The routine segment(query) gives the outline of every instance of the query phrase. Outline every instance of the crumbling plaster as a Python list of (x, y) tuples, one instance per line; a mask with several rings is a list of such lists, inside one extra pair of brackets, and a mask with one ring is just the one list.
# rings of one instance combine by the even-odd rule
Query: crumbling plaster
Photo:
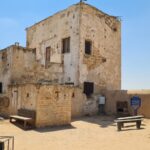
[[(47, 72), (53, 68), (53, 77), (50, 78), (53, 80), (58, 80), (59, 83), (71, 82), (81, 87), (85, 81), (94, 82), (95, 84), (95, 92), (99, 91), (99, 89), (110, 89), (112, 90), (117, 89), (121, 89), (121, 24), (117, 17), (110, 16), (102, 12), (95, 8), (83, 3), (79, 3), (72, 6), (67, 9), (56, 14), (28, 28), (27, 29), (27, 47), (32, 48), (36, 48), (36, 58), (44, 68), (45, 62), (45, 55), (46, 47), (51, 47), (50, 66), (46, 71)], [(71, 44), (70, 53), (62, 54), (62, 39), (66, 37), (71, 37)], [(84, 48), (85, 40), (92, 40), (92, 53), (90, 56), (84, 54)], [(57, 69), (56, 73), (54, 68), (58, 68)]]
[[(85, 81), (87, 81), (94, 82), (96, 87), (97, 86), (101, 89), (121, 89), (121, 25), (119, 20), (115, 17), (109, 16), (94, 8), (87, 5), (82, 5), (81, 10), (80, 36), (80, 59), (79, 64), (80, 76), (79, 80), (81, 84)], [(84, 54), (84, 52), (85, 46), (84, 48), (85, 39), (93, 41), (92, 42), (92, 53), (93, 54), (89, 55)], [(105, 22), (109, 19), (109, 24)], [(112, 26), (113, 24), (113, 28), (112, 30)]]
[[(46, 73), (47, 72), (51, 69), (52, 71), (51, 67), (58, 68), (55, 70), (53, 69), (53, 73), (55, 77), (51, 80), (58, 80), (59, 83), (72, 82), (74, 82), (76, 86), (78, 82), (78, 59), (79, 39), (79, 6), (74, 6), (70, 7), (66, 10), (60, 12), (40, 22), (29, 28), (27, 28), (27, 47), (32, 48), (36, 48), (36, 58), (39, 63), (45, 67), (45, 53), (46, 47), (51, 47), (50, 62), (50, 66), (52, 66), (46, 69)], [(68, 53), (62, 54), (62, 39), (68, 37), (72, 38), (71, 39), (70, 44), (70, 53)]]
[(73, 87), (64, 86), (60, 85), (46, 85), (31, 83), (27, 83), (29, 84), (23, 84), (11, 85), (9, 86), (9, 90), (11, 97), (11, 101), (9, 109), (10, 110), (10, 114), (17, 114), (17, 110), (20, 109), (33, 110), (36, 112), (36, 116), (35, 123), (36, 127), (43, 127), (47, 126), (60, 125), (69, 124), (71, 121), (71, 102), (73, 90)]

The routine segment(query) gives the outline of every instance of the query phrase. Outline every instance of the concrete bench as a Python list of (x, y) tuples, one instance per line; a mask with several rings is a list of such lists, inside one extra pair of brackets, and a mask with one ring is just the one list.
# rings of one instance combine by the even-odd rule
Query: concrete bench
[(23, 125), (24, 129), (28, 129), (28, 125), (32, 126), (32, 128), (35, 124), (35, 111), (23, 109), (19, 109), (18, 111), (18, 115), (11, 115), (10, 118), (10, 122), (13, 123), (19, 120), (22, 121), (23, 121)]
[(130, 123), (135, 122), (136, 124), (137, 129), (140, 129), (141, 124), (142, 120), (142, 118), (131, 118), (127, 119), (128, 118), (124, 119), (116, 119), (115, 122), (117, 123), (117, 127), (118, 131), (121, 131), (121, 129), (124, 125), (124, 123)]
[(145, 117), (143, 115), (139, 115), (137, 116), (131, 116), (127, 117), (117, 118), (117, 120), (122, 120), (135, 119), (140, 119)]

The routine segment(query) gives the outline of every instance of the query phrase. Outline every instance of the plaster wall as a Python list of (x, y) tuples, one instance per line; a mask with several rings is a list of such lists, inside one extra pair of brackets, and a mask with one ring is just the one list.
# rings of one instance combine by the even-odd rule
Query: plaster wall
[(70, 87), (58, 85), (49, 85), (33, 84), (29, 83), (31, 84), (10, 85), (9, 88), (11, 102), (9, 108), (9, 114), (14, 115), (12, 114), (17, 114), (17, 110), (21, 108), (24, 109), (30, 110), (34, 110), (36, 113), (36, 127), (41, 127), (58, 125), (62, 125), (69, 124), (71, 121), (71, 101), (73, 89)]
[[(80, 84), (81, 84), (86, 81), (93, 82), (95, 83), (95, 92), (100, 92), (98, 89), (118, 90), (121, 89), (121, 26), (120, 21), (116, 18), (108, 15), (98, 10), (97, 9), (85, 4), (86, 5), (82, 5), (81, 9), (80, 30), (80, 50), (79, 71), (80, 69), (79, 78)], [(89, 55), (85, 54), (85, 40), (90, 40), (92, 43), (92, 51), (91, 55)]]
[(133, 115), (133, 110), (131, 106), (130, 105), (130, 101), (131, 97), (135, 96), (135, 95), (140, 97), (142, 101), (142, 104), (139, 110), (138, 109), (138, 114), (143, 115), (147, 118), (150, 118), (150, 111), (149, 107), (150, 101), (150, 91), (146, 90), (136, 91), (137, 90), (131, 91), (125, 91), (127, 90), (118, 91), (114, 90), (116, 91), (106, 91), (101, 93), (106, 96), (106, 105), (105, 110), (107, 114), (115, 114), (116, 116), (117, 112), (116, 109), (117, 111), (116, 105), (117, 101), (127, 101), (128, 103), (128, 109), (130, 114)]
[(13, 47), (9, 47), (5, 49), (0, 51), (0, 82), (2, 82), (2, 88), (3, 86), (2, 91), (2, 92), (6, 94), (7, 92), (8, 87), (7, 87), (11, 80), (11, 76), (12, 64), (12, 55)]
[[(74, 5), (65, 10), (58, 13), (38, 23), (31, 27), (27, 28), (27, 47), (32, 48), (36, 48), (36, 59), (43, 68), (45, 67), (45, 59), (46, 47), (50, 47), (51, 48), (50, 59), (50, 64), (46, 70), (46, 72), (50, 72), (53, 68), (53, 75), (50, 80), (58, 80), (58, 83), (73, 82), (76, 86), (78, 82), (78, 62), (79, 40), (79, 9), (78, 5)], [(62, 39), (66, 38), (70, 36), (70, 53), (66, 53), (62, 54)]]
[(71, 122), (71, 103), (72, 93), (72, 89), (73, 88), (64, 86), (56, 85), (49, 86), (45, 85), (42, 85), (38, 90), (37, 106), (36, 111), (36, 126), (39, 127), (49, 126), (60, 125), (70, 124)]

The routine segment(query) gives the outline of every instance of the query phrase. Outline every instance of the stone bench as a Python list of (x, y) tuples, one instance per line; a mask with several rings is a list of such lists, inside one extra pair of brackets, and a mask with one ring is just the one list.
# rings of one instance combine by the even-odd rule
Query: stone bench
[(24, 109), (19, 109), (18, 111), (18, 115), (11, 115), (10, 118), (10, 122), (13, 123), (19, 120), (22, 121), (23, 121), (23, 125), (24, 129), (28, 129), (28, 125), (32, 126), (33, 128), (35, 125), (35, 111)]
[(117, 123), (117, 127), (118, 131), (121, 131), (121, 128), (124, 127), (124, 123), (130, 123), (135, 122), (136, 124), (137, 129), (140, 129), (141, 124), (143, 116), (133, 116), (129, 117), (125, 117), (116, 119), (114, 122)]

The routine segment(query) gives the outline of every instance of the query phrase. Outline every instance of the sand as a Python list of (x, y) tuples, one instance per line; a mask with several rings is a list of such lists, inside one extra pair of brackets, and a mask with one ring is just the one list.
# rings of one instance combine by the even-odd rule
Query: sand
[(113, 122), (114, 118), (112, 117), (106, 117), (97, 116), (93, 117), (86, 117), (75, 120), (72, 121), (71, 126), (57, 127), (49, 128), (51, 127), (41, 129), (31, 130), (25, 131), (12, 124), (8, 120), (0, 121), (0, 136), (15, 136), (15, 150), (150, 150), (150, 120), (144, 119), (143, 125), (141, 130), (137, 130), (134, 123), (130, 124), (125, 124), (126, 127), (120, 132), (117, 131), (116, 123)]

